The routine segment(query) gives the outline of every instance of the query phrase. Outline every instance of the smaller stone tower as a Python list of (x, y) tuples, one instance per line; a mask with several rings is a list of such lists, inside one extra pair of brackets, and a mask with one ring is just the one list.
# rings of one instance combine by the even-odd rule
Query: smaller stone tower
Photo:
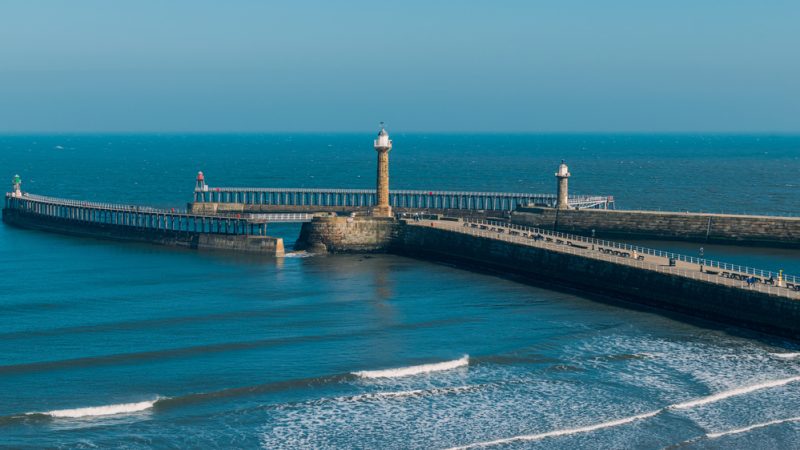
[(12, 196), (17, 198), (21, 198), (22, 197), (21, 186), (22, 182), (20, 176), (16, 174), (12, 180)]
[(557, 202), (556, 209), (569, 209), (570, 207), (568, 201), (568, 179), (570, 175), (568, 167), (563, 159), (555, 175), (558, 181), (557, 192)]
[(374, 143), (374, 147), (378, 155), (377, 179), (376, 200), (376, 206), (373, 208), (372, 215), (376, 217), (392, 217), (392, 211), (389, 202), (389, 163), (388, 154), (392, 147), (392, 142), (389, 138), (389, 136), (385, 129), (383, 122), (381, 122), (381, 128)]

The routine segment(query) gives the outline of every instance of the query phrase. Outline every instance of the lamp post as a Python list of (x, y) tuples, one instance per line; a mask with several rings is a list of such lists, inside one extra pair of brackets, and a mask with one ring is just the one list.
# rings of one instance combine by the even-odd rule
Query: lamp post
[(700, 247), (699, 252), (699, 256), (700, 262), (699, 260), (700, 266), (700, 272), (703, 272), (704, 268), (704, 259), (703, 261), (704, 255), (704, 248), (702, 247)]

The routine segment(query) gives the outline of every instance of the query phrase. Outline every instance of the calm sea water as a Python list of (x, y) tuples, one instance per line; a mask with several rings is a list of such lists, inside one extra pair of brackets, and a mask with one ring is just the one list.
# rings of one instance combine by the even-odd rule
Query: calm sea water
[[(651, 311), (630, 309), (442, 265), (391, 256), (290, 256), (274, 259), (67, 237), (0, 226), (0, 445), (9, 448), (231, 448), (444, 448), (489, 442), (501, 448), (797, 448), (800, 434), (800, 346), (727, 327), (681, 321)], [(554, 170), (562, 158), (570, 164), (573, 193), (615, 195), (619, 207), (800, 215), (800, 136), (395, 135), (391, 158), (393, 187), (554, 192)], [(203, 169), (211, 185), (372, 187), (375, 157), (370, 135), (222, 135), (0, 136), (0, 176), (21, 175), (29, 192), (86, 199), (180, 207), (190, 199), (196, 172)], [(800, 273), (800, 251), (705, 246), (707, 257)], [(293, 243), (299, 227), (276, 224), (270, 232)], [(649, 242), (653, 245), (694, 252), (695, 244)]]

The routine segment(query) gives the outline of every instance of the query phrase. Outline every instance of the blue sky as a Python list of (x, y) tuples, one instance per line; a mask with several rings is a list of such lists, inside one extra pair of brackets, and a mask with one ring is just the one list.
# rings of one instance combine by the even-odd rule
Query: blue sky
[(395, 131), (546, 132), (620, 132), (704, 131), (721, 132), (799, 132), (800, 123), (800, 1), (626, 1), (437, 1), (370, 2), (207, 0), (61, 1), (4, 0), (0, 6), (0, 132), (77, 132), (142, 131), (167, 132), (356, 131), (373, 130), (380, 119), (388, 122)]

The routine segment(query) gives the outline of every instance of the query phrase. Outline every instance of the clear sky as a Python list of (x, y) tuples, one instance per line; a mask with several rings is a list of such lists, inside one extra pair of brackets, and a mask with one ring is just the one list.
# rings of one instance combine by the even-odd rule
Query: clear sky
[(653, 131), (800, 132), (800, 0), (701, 0), (405, 1), (127, 0), (3, 0), (0, 4), (0, 132), (68, 132), (143, 131), (169, 132), (282, 131), (372, 131), (380, 119), (388, 122), (395, 131), (644, 132)]

